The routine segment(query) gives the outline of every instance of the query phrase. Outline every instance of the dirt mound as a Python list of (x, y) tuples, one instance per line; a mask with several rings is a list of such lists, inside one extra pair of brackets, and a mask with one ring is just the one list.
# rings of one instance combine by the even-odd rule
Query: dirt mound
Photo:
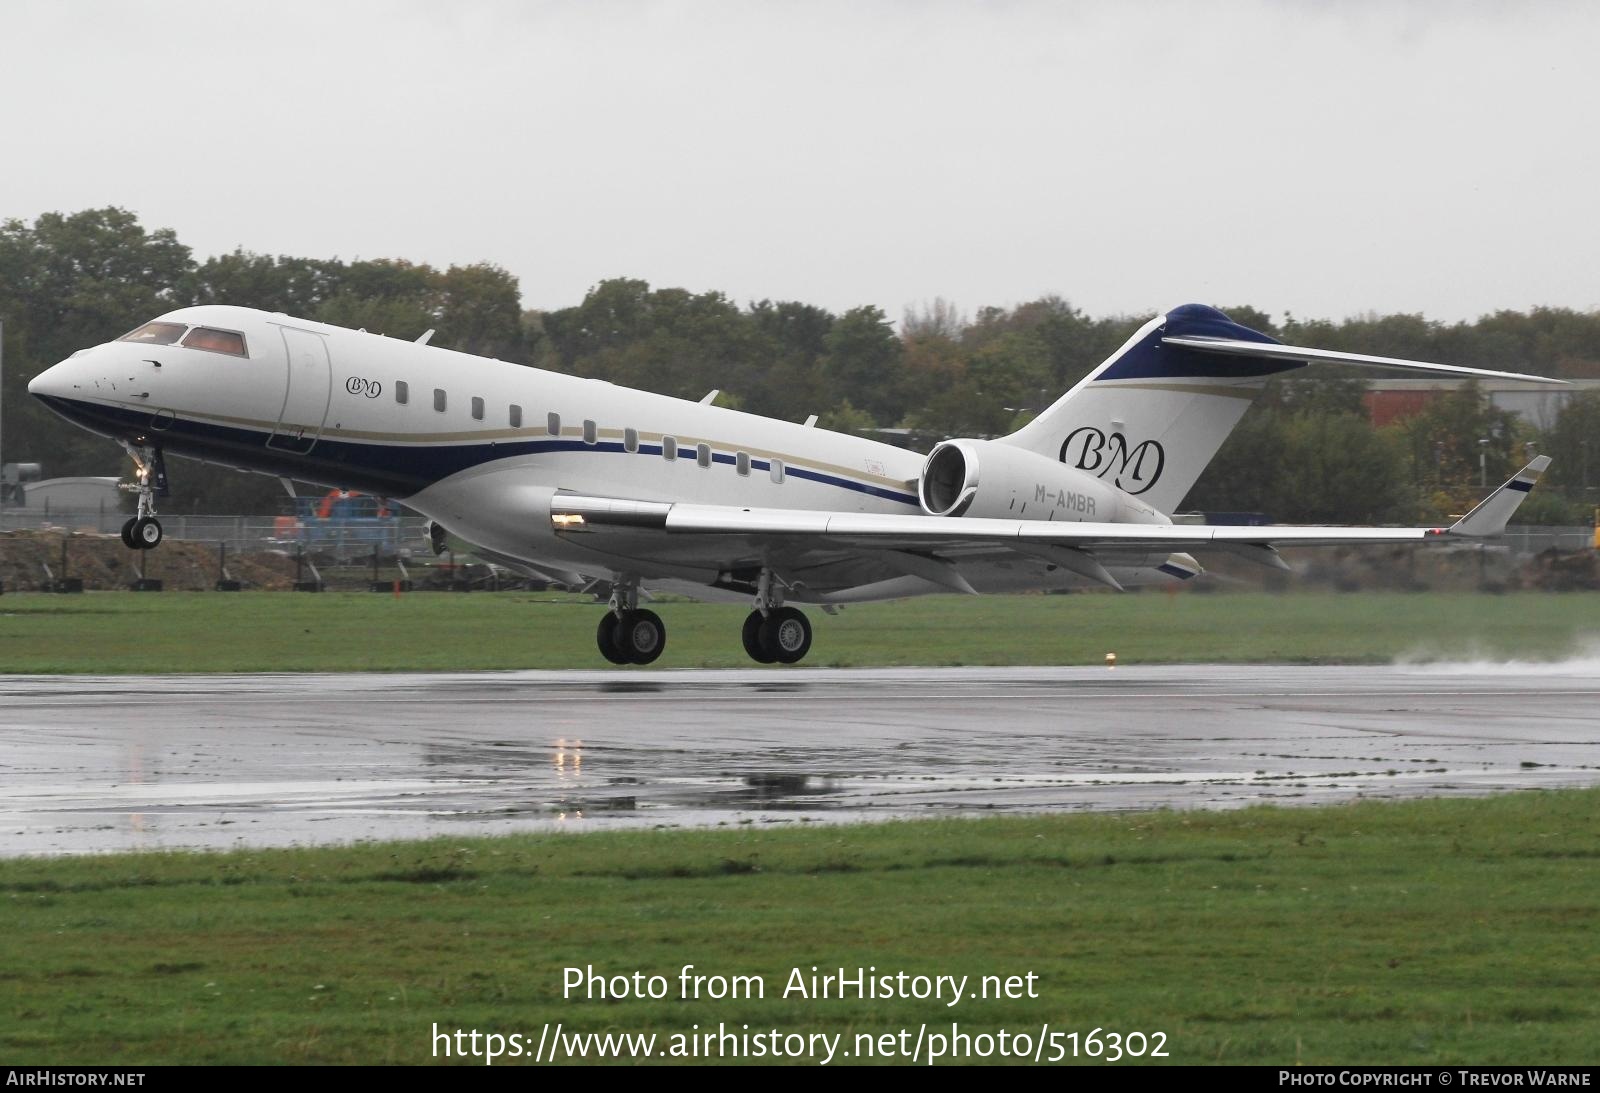
[(1552, 591), (1600, 590), (1600, 554), (1594, 551), (1575, 554), (1562, 554), (1552, 548), (1529, 560), (1524, 572), (1529, 587)]
[[(141, 558), (146, 578), (161, 580), (166, 590), (201, 591), (213, 589), (220, 576), (218, 550), (216, 545), (167, 539), (158, 549), (141, 553), (128, 550), (118, 536), (56, 531), (17, 531), (0, 533), (0, 581), (6, 591), (35, 591), (48, 589), (51, 579), (66, 576), (82, 579), (85, 590), (127, 589), (140, 575)], [(229, 553), (226, 563), (231, 577), (250, 589), (289, 590), (295, 576), (295, 559), (277, 552)]]

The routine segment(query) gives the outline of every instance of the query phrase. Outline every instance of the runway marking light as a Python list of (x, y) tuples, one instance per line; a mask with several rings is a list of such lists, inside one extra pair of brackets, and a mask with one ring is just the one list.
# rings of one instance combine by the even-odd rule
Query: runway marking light
[(1108, 669), (1114, 669), (1116, 666), (1117, 656), (1115, 652), (1108, 652), (1105, 657), (1106, 665)]

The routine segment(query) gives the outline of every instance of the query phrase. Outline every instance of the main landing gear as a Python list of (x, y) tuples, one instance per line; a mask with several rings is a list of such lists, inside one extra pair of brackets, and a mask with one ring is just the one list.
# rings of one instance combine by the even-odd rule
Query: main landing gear
[(597, 645), (602, 655), (613, 664), (650, 664), (660, 656), (666, 645), (666, 626), (654, 611), (638, 608), (638, 582), (634, 580), (615, 583), (607, 612), (600, 620), (596, 635)]
[(130, 549), (149, 550), (159, 545), (163, 537), (163, 530), (155, 514), (154, 497), (167, 495), (166, 475), (160, 450), (122, 442), (135, 466), (136, 485), (122, 487), (138, 493), (137, 514), (125, 522), (121, 529), (122, 542)]
[(788, 664), (796, 663), (806, 655), (812, 643), (812, 628), (806, 616), (796, 608), (784, 606), (771, 610), (765, 617), (759, 609), (752, 611), (743, 624), (742, 638), (745, 651), (752, 659), (765, 664), (777, 663)]
[[(755, 607), (744, 622), (741, 636), (746, 653), (761, 664), (794, 664), (806, 656), (812, 644), (812, 626), (803, 612), (783, 604), (783, 586), (764, 568), (759, 579)], [(596, 644), (603, 657), (613, 664), (650, 664), (660, 656), (666, 645), (666, 625), (654, 611), (638, 608), (638, 578), (617, 578), (607, 610), (597, 625)]]
[(809, 651), (812, 641), (812, 628), (806, 616), (797, 609), (783, 605), (783, 584), (774, 579), (770, 569), (763, 568), (758, 579), (755, 606), (743, 624), (742, 641), (746, 653), (759, 663), (769, 664), (773, 663), (792, 664), (801, 660)]

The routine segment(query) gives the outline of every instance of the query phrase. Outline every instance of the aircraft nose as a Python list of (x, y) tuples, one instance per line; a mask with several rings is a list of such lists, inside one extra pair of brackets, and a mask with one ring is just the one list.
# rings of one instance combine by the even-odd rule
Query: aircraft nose
[(29, 393), (37, 397), (51, 397), (66, 398), (71, 397), (76, 386), (72, 381), (71, 376), (72, 368), (64, 361), (45, 370), (29, 381), (28, 386)]

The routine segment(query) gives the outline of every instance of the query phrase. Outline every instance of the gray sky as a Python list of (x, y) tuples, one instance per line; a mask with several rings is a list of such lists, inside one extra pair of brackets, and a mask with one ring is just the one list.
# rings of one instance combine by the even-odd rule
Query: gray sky
[(306, 256), (500, 264), (519, 277), (527, 307), (569, 307), (597, 280), (619, 275), (750, 299), (797, 299), (838, 310), (873, 302), (891, 314), (941, 295), (967, 311), (1058, 293), (1093, 314), (1150, 312), (1188, 300), (1321, 317), (1406, 310), (1453, 322), (1499, 308), (1600, 307), (1596, 168), (1600, 155), (1600, 5), (1583, 3), (1306, 2), (1120, 3), (393, 2), (0, 0), (0, 218), (115, 204), (134, 210), (147, 227), (172, 227), (199, 257), (235, 249)]

